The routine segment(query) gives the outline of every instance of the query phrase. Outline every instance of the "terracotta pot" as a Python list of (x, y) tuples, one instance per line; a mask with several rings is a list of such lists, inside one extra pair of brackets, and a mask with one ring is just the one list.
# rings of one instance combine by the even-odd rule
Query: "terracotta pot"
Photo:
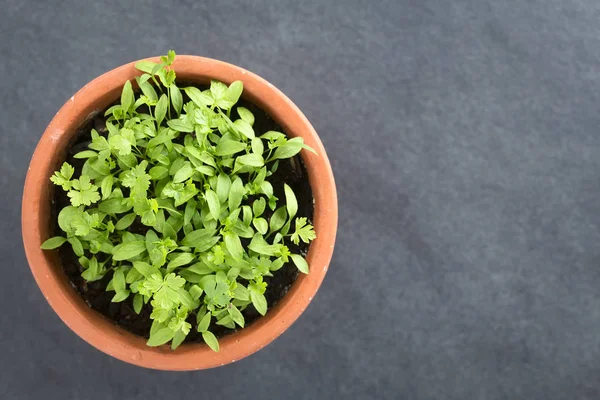
[(134, 77), (139, 74), (132, 63), (117, 68), (95, 79), (70, 98), (53, 119), (42, 136), (33, 155), (25, 183), (22, 207), (22, 228), (25, 251), (33, 275), (48, 302), (61, 319), (78, 335), (94, 347), (120, 360), (140, 366), (165, 370), (196, 370), (225, 365), (245, 357), (264, 347), (280, 335), (301, 315), (315, 295), (325, 276), (333, 251), (337, 225), (337, 200), (333, 174), (324, 148), (316, 132), (301, 111), (282, 92), (260, 77), (239, 67), (219, 61), (195, 56), (178, 56), (173, 66), (179, 78), (205, 84), (212, 78), (227, 83), (240, 79), (244, 84), (244, 98), (258, 105), (272, 116), (290, 137), (301, 136), (307, 144), (317, 151), (318, 156), (306, 151), (302, 151), (315, 201), (314, 222), (317, 239), (312, 242), (307, 257), (310, 268), (310, 275), (301, 274), (281, 302), (253, 324), (220, 340), (221, 352), (215, 353), (203, 344), (185, 344), (172, 352), (168, 346), (153, 348), (146, 346), (146, 340), (118, 327), (99, 313), (89, 308), (72, 286), (62, 268), (56, 251), (42, 251), (39, 246), (52, 235), (50, 217), (52, 185), (48, 178), (63, 162), (71, 140), (79, 127), (89, 116), (106, 107), (119, 98), (122, 87), (127, 79), (135, 83)]

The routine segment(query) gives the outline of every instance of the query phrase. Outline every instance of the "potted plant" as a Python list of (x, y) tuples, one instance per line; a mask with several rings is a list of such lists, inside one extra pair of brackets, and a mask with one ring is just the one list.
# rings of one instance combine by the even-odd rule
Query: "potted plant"
[(167, 56), (131, 63), (108, 72), (85, 86), (62, 107), (45, 131), (32, 158), (25, 185), (22, 210), (23, 239), (29, 264), (37, 283), (53, 309), (72, 330), (95, 347), (123, 361), (154, 369), (183, 370), (210, 368), (239, 360), (267, 345), (295, 321), (311, 301), (323, 279), (333, 251), (337, 222), (337, 201), (332, 172), (323, 146), (309, 122), (291, 101), (264, 79), (231, 64), (195, 56), (177, 56), (171, 50)]

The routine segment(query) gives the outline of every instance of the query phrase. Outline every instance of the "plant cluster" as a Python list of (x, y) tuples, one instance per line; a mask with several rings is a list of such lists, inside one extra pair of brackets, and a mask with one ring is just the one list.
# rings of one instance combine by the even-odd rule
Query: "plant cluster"
[[(82, 277), (89, 282), (100, 280), (109, 272), (113, 275), (105, 290), (114, 292), (113, 303), (132, 298), (133, 309), (139, 314), (144, 304), (150, 303), (152, 324), (147, 345), (157, 346), (170, 342), (173, 349), (178, 348), (192, 328), (201, 333), (204, 340), (215, 352), (219, 350), (218, 340), (209, 329), (212, 322), (233, 329), (244, 326), (243, 310), (252, 306), (263, 316), (268, 310), (264, 294), (268, 284), (263, 280), (291, 260), (302, 273), (309, 273), (308, 264), (300, 254), (293, 254), (286, 243), (308, 243), (316, 237), (313, 227), (305, 217), (297, 217), (298, 206), (295, 194), (288, 185), (284, 186), (285, 199), (277, 199), (269, 179), (278, 167), (279, 160), (293, 157), (303, 149), (311, 150), (300, 137), (288, 139), (282, 132), (271, 131), (260, 134), (253, 129), (254, 116), (248, 109), (235, 106), (243, 91), (243, 84), (238, 80), (229, 85), (213, 80), (208, 90), (201, 90), (193, 86), (180, 88), (176, 84), (176, 73), (171, 67), (176, 53), (170, 51), (159, 63), (143, 61), (135, 65), (143, 74), (135, 78), (141, 92), (137, 97), (129, 80), (123, 87), (120, 102), (106, 110), (106, 135), (91, 129), (91, 144), (73, 157), (86, 160), (79, 172), (66, 162), (50, 179), (66, 192), (71, 204), (58, 213), (58, 224), (64, 235), (51, 238), (43, 243), (42, 249), (54, 249), (68, 242), (83, 268)], [(190, 313), (195, 314), (196, 326), (190, 324)], [(231, 119), (234, 106), (239, 119)], [(185, 105), (182, 91), (190, 100)]]

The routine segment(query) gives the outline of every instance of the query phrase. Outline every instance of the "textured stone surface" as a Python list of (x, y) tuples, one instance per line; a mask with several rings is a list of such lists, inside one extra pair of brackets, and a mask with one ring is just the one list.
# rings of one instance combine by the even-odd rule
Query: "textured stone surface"
[[(591, 399), (600, 397), (600, 133), (600, 70), (600, 3), (593, 0), (566, 1), (418, 0), (360, 1), (160, 1), (151, 6), (136, 2), (2, 0), (0, 31), (0, 191), (1, 239), (0, 322), (0, 388), (6, 399), (147, 399), (151, 398), (322, 399)], [(35, 285), (25, 261), (20, 238), (19, 205), (27, 164), (41, 133), (59, 107), (82, 85), (105, 71), (134, 59), (165, 53), (169, 49), (231, 61), (261, 75), (288, 94), (314, 124), (328, 150), (337, 179), (340, 202), (340, 227), (335, 256), (322, 289), (306, 312), (290, 330), (262, 352), (226, 368), (194, 373), (167, 373), (143, 370), (112, 359), (86, 345), (55, 316)]]

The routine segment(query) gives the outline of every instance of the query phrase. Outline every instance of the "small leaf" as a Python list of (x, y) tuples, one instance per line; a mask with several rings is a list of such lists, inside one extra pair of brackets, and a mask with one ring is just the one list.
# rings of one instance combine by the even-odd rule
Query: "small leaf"
[(234, 123), (235, 128), (243, 135), (249, 139), (254, 139), (255, 135), (254, 131), (251, 125), (247, 122), (241, 119), (237, 119)]
[(202, 333), (207, 331), (210, 324), (211, 319), (211, 315), (212, 314), (208, 313), (204, 315), (198, 324), (197, 331)]
[(150, 336), (149, 340), (147, 341), (147, 345), (153, 347), (159, 346), (164, 344), (171, 340), (174, 336), (174, 332), (170, 328), (166, 327), (160, 329)]
[(193, 261), (195, 258), (194, 254), (188, 253), (179, 253), (168, 263), (167, 268), (168, 271), (171, 271), (178, 267), (185, 265)]
[(184, 91), (192, 101), (194, 103), (198, 106), (201, 107), (209, 106), (213, 104), (213, 100), (209, 96), (205, 94), (197, 88), (193, 87), (187, 87), (183, 89)]
[(219, 156), (223, 156), (232, 155), (246, 149), (247, 144), (229, 139), (222, 138), (218, 143), (215, 151), (215, 155)]
[(236, 158), (236, 165), (239, 161), (240, 164), (248, 166), (258, 167), (262, 167), (264, 164), (264, 160), (262, 156), (263, 155), (251, 153), (253, 154), (247, 154)]
[(220, 213), (220, 204), (219, 199), (216, 193), (209, 189), (205, 192), (205, 198), (207, 201), (209, 208), (211, 216), (217, 221), (218, 221)]
[(284, 184), (284, 188), (286, 200), (286, 205), (288, 213), (289, 218), (292, 219), (296, 214), (298, 209), (298, 205), (296, 197), (292, 189), (286, 184)]
[(253, 125), (255, 120), (255, 118), (253, 114), (246, 108), (242, 107), (237, 107), (237, 110), (238, 114), (242, 120), (246, 121), (248, 124)]
[(228, 251), (232, 257), (241, 259), (244, 253), (244, 250), (238, 235), (232, 232), (226, 232), (223, 236), (224, 242), (226, 247)]
[(41, 245), (41, 249), (45, 250), (49, 250), (54, 249), (59, 247), (67, 241), (67, 239), (63, 237), (57, 236), (47, 240)]
[(214, 335), (214, 334), (209, 331), (204, 331), (206, 332), (202, 332), (202, 337), (205, 342), (213, 351), (218, 352), (219, 352), (219, 344), (217, 339)]
[(224, 202), (227, 200), (231, 185), (231, 181), (228, 175), (224, 174), (225, 173), (220, 173), (217, 178), (216, 192), (220, 202)]
[(296, 254), (292, 254), (289, 256), (293, 259), (292, 260), (300, 272), (307, 274), (309, 273), (309, 268), (308, 264), (305, 259), (301, 256)]
[(234, 105), (238, 101), (243, 91), (243, 82), (238, 80), (231, 83), (228, 88), (227, 93), (227, 97)]
[(107, 200), (111, 193), (112, 193), (113, 181), (114, 180), (112, 175), (108, 175), (103, 178), (103, 179), (101, 183), (101, 188), (102, 200)]
[(173, 183), (178, 183), (183, 182), (187, 180), (193, 175), (194, 171), (193, 167), (191, 166), (190, 162), (186, 161), (182, 167), (176, 172), (173, 178)]
[(169, 90), (171, 98), (171, 102), (173, 106), (174, 109), (178, 115), (180, 114), (182, 109), (183, 101), (182, 95), (180, 89), (174, 84), (169, 87)]
[(127, 260), (135, 257), (140, 254), (146, 250), (146, 246), (145, 241), (136, 240), (131, 242), (119, 244), (113, 248), (113, 260), (118, 261)]
[(153, 275), (155, 275), (158, 271), (157, 269), (151, 266), (146, 262), (140, 261), (134, 261), (133, 263), (133, 267), (144, 276), (144, 277), (149, 278)]
[(166, 95), (162, 94), (155, 108), (155, 119), (157, 120), (157, 124), (160, 125), (166, 115), (169, 104), (168, 103), (168, 99)]
[(115, 225), (115, 229), (118, 230), (124, 230), (128, 228), (134, 221), (136, 217), (136, 213), (129, 213), (131, 214), (127, 214), (120, 219), (119, 220)]
[(262, 155), (264, 151), (264, 145), (261, 139), (257, 137), (253, 138), (251, 143), (252, 147), (252, 152), (254, 153), (262, 156)]
[(111, 300), (111, 302), (117, 303), (123, 301), (129, 297), (130, 291), (128, 290), (124, 290), (116, 293)]
[(228, 206), (230, 211), (238, 208), (241, 203), (243, 196), (245, 192), (244, 185), (241, 178), (237, 177), (231, 185), (229, 193)]
[(229, 315), (236, 324), (243, 328), (244, 326), (244, 318), (242, 314), (236, 306), (231, 304), (227, 309)]
[(254, 201), (252, 205), (253, 212), (255, 217), (259, 217), (264, 211), (266, 206), (266, 202), (264, 198), (262, 197), (257, 200)]
[(80, 159), (84, 159), (98, 156), (98, 153), (94, 151), (90, 150), (87, 150), (79, 152), (73, 156), (73, 158)]
[(135, 64), (135, 68), (141, 71), (149, 74), (153, 74), (154, 69), (158, 64), (155, 63), (150, 61), (144, 60)]
[(290, 158), (300, 152), (303, 146), (303, 140), (300, 136), (287, 141), (284, 145), (276, 149), (272, 159), (285, 159)]
[(264, 218), (254, 218), (253, 223), (254, 227), (256, 228), (259, 233), (263, 234), (263, 235), (267, 233), (268, 231), (269, 226), (267, 222)]
[(133, 106), (134, 102), (134, 94), (132, 88), (132, 87), (130, 80), (126, 81), (123, 87), (121, 95), (121, 106), (124, 110), (128, 110)]
[(252, 303), (257, 311), (262, 315), (264, 316), (266, 314), (267, 310), (267, 303), (266, 299), (264, 295), (255, 291), (250, 291), (250, 295)]
[(176, 349), (182, 344), (185, 339), (187, 335), (187, 334), (180, 329), (176, 331), (172, 340), (171, 345), (171, 350), (175, 350)]
[(285, 207), (279, 207), (274, 213), (270, 219), (269, 223), (271, 232), (275, 232), (279, 230), (285, 224), (287, 217), (287, 213)]

